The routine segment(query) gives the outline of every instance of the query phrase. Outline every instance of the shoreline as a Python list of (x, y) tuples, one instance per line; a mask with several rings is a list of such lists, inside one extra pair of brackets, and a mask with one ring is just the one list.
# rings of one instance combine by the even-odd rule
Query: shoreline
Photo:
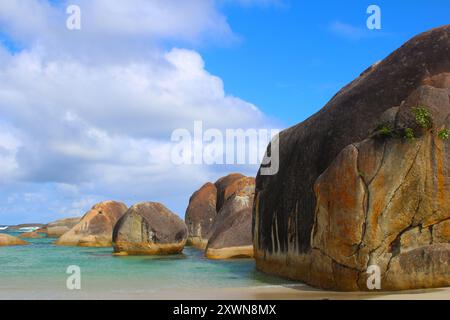
[(375, 300), (450, 300), (450, 288), (444, 288), (394, 292), (345, 292), (325, 291), (313, 288), (306, 285), (299, 284), (297, 285), (275, 285), (241, 288), (227, 288), (183, 289), (145, 290), (135, 290), (128, 288), (121, 290), (112, 290), (108, 292), (80, 290), (81, 291), (57, 290), (47, 291), (48, 289), (35, 288), (29, 290), (19, 289), (6, 291), (0, 288), (0, 300), (26, 300), (30, 299), (43, 300), (64, 300), (69, 299), (80, 300), (176, 300), (263, 300)]

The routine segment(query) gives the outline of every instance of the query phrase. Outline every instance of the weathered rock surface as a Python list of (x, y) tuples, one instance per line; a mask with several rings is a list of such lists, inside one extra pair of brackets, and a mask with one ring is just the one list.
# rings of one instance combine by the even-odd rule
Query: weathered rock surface
[(188, 207), (186, 211), (185, 220), (188, 230), (188, 239), (187, 244), (200, 249), (205, 249), (208, 241), (208, 238), (211, 232), (211, 227), (217, 214), (216, 207), (217, 193), (217, 189), (214, 184), (208, 183), (203, 186), (191, 196)]
[(155, 255), (176, 254), (181, 253), (186, 243), (187, 237), (187, 228), (183, 220), (160, 203), (146, 202), (133, 205), (118, 222), (114, 229), (113, 238), (114, 251), (116, 255)]
[(10, 246), (27, 245), (28, 243), (20, 238), (9, 235), (4, 234), (0, 234), (0, 247), (5, 246)]
[(246, 177), (241, 174), (233, 173), (221, 178), (217, 181), (216, 181), (215, 185), (217, 189), (217, 194), (216, 209), (218, 213), (222, 207), (227, 199), (233, 195), (240, 187), (239, 181)]
[(251, 228), (252, 228), (252, 211), (255, 186), (255, 178), (243, 177), (233, 183), (233, 194), (228, 196), (215, 219), (212, 228), (212, 232), (208, 242), (205, 254), (208, 259), (224, 259), (246, 257), (253, 257), (253, 248)]
[[(376, 264), (381, 270), (382, 290), (396, 290), (450, 286), (449, 249), (450, 189), (450, 141), (438, 137), (438, 131), (450, 128), (450, 25), (417, 36), (341, 90), (321, 111), (302, 123), (285, 131), (280, 134), (280, 171), (274, 176), (258, 175), (253, 213), (254, 219), (253, 234), (257, 267), (266, 272), (300, 280), (320, 288), (344, 290), (367, 290), (367, 268)], [(413, 108), (422, 107), (429, 111), (432, 119), (432, 128), (421, 128)], [(408, 142), (405, 138), (408, 129), (416, 136)], [(379, 130), (380, 124), (390, 129), (381, 134)]]
[(45, 227), (36, 231), (44, 233), (49, 237), (54, 238), (58, 238), (62, 236), (62, 235), (70, 230), (76, 225), (80, 222), (81, 218), (79, 217), (75, 217), (77, 218), (67, 218), (58, 220), (50, 223), (45, 226)]
[(231, 197), (240, 187), (239, 181), (243, 178), (246, 178), (242, 174), (234, 173), (221, 178), (213, 184), (208, 182), (191, 196), (185, 216), (185, 221), (188, 228), (188, 245), (192, 245), (197, 248), (203, 250), (206, 248), (209, 238), (214, 230), (212, 228), (213, 224), (218, 213), (227, 199)]
[(114, 226), (127, 210), (127, 206), (122, 203), (114, 201), (106, 201), (95, 205), (90, 211), (86, 213), (74, 227), (64, 234), (56, 241), (55, 245), (66, 246), (99, 247), (107, 247), (112, 246), (112, 235)]
[(221, 178), (213, 184), (209, 183), (206, 184), (192, 195), (186, 213), (185, 220), (188, 227), (189, 237), (188, 243), (204, 251), (207, 258), (214, 259), (224, 259), (242, 257), (253, 257), (253, 246), (251, 234), (251, 221), (252, 217), (251, 213), (253, 202), (255, 183), (255, 179), (246, 177), (241, 174), (233, 173)]
[(30, 232), (22, 233), (20, 236), (20, 238), (29, 239), (37, 239), (45, 237), (37, 231), (33, 231), (35, 232)]

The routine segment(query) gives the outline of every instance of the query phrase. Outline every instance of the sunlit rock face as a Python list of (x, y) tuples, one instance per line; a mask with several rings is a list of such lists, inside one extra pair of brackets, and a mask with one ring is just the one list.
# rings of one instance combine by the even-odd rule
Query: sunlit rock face
[(61, 237), (64, 233), (68, 232), (71, 229), (77, 224), (78, 224), (81, 218), (77, 217), (78, 218), (66, 218), (54, 221), (37, 230), (40, 233), (45, 233), (48, 237), (55, 238)]
[(112, 246), (112, 234), (114, 226), (127, 210), (127, 206), (123, 203), (114, 201), (107, 201), (94, 205), (91, 210), (87, 212), (75, 226), (67, 232), (62, 235), (55, 243), (56, 245), (63, 246), (101, 247), (108, 247)]
[(280, 172), (273, 176), (258, 175), (253, 213), (253, 238), (257, 267), (263, 271), (302, 281), (321, 288), (343, 290), (368, 290), (367, 281), (373, 266), (380, 268), (381, 290), (396, 290), (450, 286), (450, 223), (450, 142), (443, 133), (450, 128), (450, 26), (444, 26), (415, 37), (385, 59), (368, 69), (358, 78), (344, 88), (319, 112), (304, 122), (280, 133)]
[(0, 234), (0, 247), (14, 246), (27, 245), (28, 243), (20, 238), (5, 234)]

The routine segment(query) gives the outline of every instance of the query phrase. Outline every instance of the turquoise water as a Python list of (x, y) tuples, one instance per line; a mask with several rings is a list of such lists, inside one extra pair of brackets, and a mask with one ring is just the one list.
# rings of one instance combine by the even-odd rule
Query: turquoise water
[(173, 256), (113, 257), (111, 248), (58, 247), (53, 245), (54, 239), (44, 238), (27, 240), (32, 244), (27, 246), (7, 247), (0, 247), (0, 298), (41, 298), (52, 298), (67, 294), (66, 282), (68, 275), (66, 271), (68, 266), (76, 265), (81, 268), (82, 293), (100, 293), (105, 294), (112, 293), (135, 294), (140, 292), (155, 293), (164, 290), (253, 287), (284, 284), (288, 281), (266, 275), (256, 270), (254, 261), (250, 259), (223, 261), (212, 261), (204, 258), (201, 251), (187, 247), (182, 254)]

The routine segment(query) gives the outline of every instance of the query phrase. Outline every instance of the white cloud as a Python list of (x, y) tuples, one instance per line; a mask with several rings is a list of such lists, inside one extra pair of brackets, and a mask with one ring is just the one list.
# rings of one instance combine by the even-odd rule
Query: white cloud
[(330, 31), (342, 37), (353, 40), (358, 40), (360, 39), (368, 36), (368, 30), (361, 27), (354, 26), (350, 24), (337, 21), (330, 25)]
[[(198, 41), (204, 37), (233, 38), (232, 33), (223, 15), (217, 11), (213, 1), (154, 1), (134, 0), (130, 1), (88, 0), (73, 1), (82, 7), (83, 29), (78, 33), (65, 31), (65, 11), (42, 0), (0, 0), (0, 25), (13, 40), (20, 40), (24, 50), (12, 53), (0, 46), (0, 118), (4, 124), (0, 129), (0, 167), (2, 178), (0, 188), (3, 193), (0, 197), (11, 201), (0, 207), (0, 220), (11, 213), (26, 215), (34, 212), (48, 219), (58, 214), (80, 214), (96, 201), (107, 199), (123, 200), (130, 204), (134, 201), (156, 200), (165, 202), (182, 215), (191, 193), (205, 181), (212, 180), (225, 173), (222, 168), (195, 166), (174, 166), (170, 160), (170, 133), (177, 128), (191, 129), (195, 120), (203, 120), (206, 127), (223, 128), (251, 128), (267, 127), (271, 124), (254, 105), (225, 93), (222, 79), (207, 72), (203, 59), (197, 51), (178, 48), (165, 49), (160, 43), (167, 40)], [(23, 207), (23, 199), (28, 199), (29, 207)]]
[(388, 32), (377, 30), (369, 30), (365, 24), (359, 25), (353, 25), (345, 22), (335, 21), (328, 26), (329, 31), (338, 36), (346, 39), (354, 41), (371, 38), (384, 37), (392, 35)]
[(17, 151), (20, 146), (20, 142), (11, 131), (11, 128), (7, 128), (0, 125), (0, 159), (1, 177), (3, 182), (6, 183), (15, 176), (17, 175), (18, 165), (16, 158)]

